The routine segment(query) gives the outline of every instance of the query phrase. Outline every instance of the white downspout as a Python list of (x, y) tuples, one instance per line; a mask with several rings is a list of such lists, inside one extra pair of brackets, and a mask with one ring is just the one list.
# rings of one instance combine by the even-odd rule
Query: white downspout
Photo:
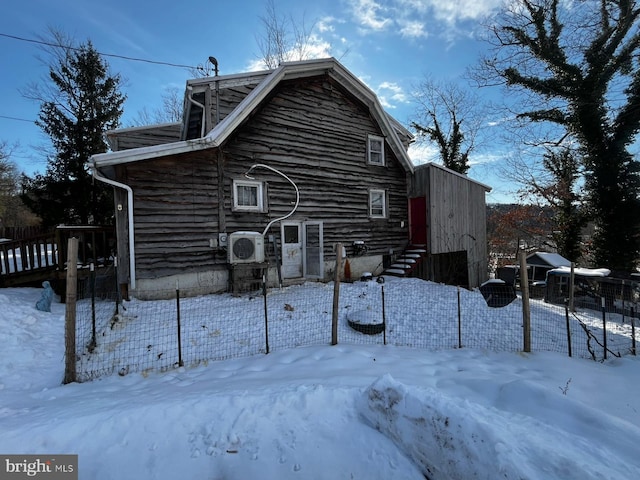
[(133, 191), (128, 185), (114, 181), (103, 176), (99, 172), (94, 162), (92, 168), (93, 178), (107, 184), (126, 190), (128, 195), (128, 214), (129, 236), (129, 259), (130, 277), (131, 289), (135, 291), (136, 285), (135, 254), (134, 232), (133, 209)]
[(198, 102), (192, 98), (193, 91), (193, 87), (191, 86), (187, 86), (187, 90), (189, 91), (189, 95), (187, 97), (190, 102), (195, 105), (201, 108), (202, 109), (201, 130), (201, 137), (205, 137), (205, 131), (206, 127), (205, 122), (206, 109), (204, 105)]

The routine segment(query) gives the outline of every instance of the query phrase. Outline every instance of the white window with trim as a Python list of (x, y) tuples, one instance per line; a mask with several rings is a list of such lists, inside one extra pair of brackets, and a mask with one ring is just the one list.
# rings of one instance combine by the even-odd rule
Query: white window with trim
[(373, 218), (387, 218), (387, 205), (386, 190), (380, 189), (371, 189), (369, 192), (369, 216)]
[(265, 191), (264, 184), (258, 181), (244, 180), (233, 180), (233, 207), (234, 211), (259, 212), (265, 212)]
[(385, 166), (384, 143), (384, 138), (380, 136), (368, 135), (367, 140), (367, 163), (372, 165)]

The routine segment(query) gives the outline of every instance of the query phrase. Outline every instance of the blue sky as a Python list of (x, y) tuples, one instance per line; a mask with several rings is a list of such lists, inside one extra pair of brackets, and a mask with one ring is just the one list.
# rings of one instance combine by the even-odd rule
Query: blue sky
[[(411, 93), (426, 75), (436, 79), (457, 80), (475, 63), (486, 44), (476, 39), (482, 31), (482, 20), (500, 6), (501, 0), (274, 0), (278, 13), (313, 27), (315, 56), (334, 56), (377, 93), (388, 112), (406, 125), (417, 112)], [(158, 0), (154, 2), (127, 0), (105, 0), (98, 2), (83, 0), (22, 0), (4, 5), (0, 26), (0, 34), (35, 39), (46, 34), (48, 27), (54, 27), (81, 42), (91, 39), (98, 52), (167, 63), (198, 66), (214, 55), (219, 61), (221, 75), (244, 72), (254, 68), (260, 53), (257, 38), (262, 30), (260, 16), (265, 14), (267, 0)], [(47, 162), (37, 147), (46, 143), (46, 138), (32, 122), (38, 115), (38, 104), (19, 94), (31, 83), (45, 80), (49, 68), (37, 57), (44, 54), (38, 45), (0, 35), (0, 59), (3, 66), (0, 78), (0, 140), (19, 145), (11, 157), (25, 173), (44, 172)], [(151, 111), (160, 107), (163, 93), (172, 88), (182, 88), (190, 75), (188, 69), (106, 56), (112, 72), (121, 74), (125, 81), (122, 89), (127, 97), (122, 123), (129, 126), (145, 107)], [(488, 202), (510, 201), (510, 186), (495, 174), (508, 151), (496, 142), (489, 142), (494, 147), (475, 152), (469, 176), (494, 188), (487, 198)], [(427, 148), (412, 153), (415, 159), (436, 160)], [(496, 93), (481, 89), (480, 95), (487, 96)]]

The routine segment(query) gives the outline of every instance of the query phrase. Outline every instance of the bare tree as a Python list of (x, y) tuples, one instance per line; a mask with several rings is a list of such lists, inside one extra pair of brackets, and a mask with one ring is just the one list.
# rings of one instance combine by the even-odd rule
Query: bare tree
[(313, 55), (312, 47), (314, 43), (312, 32), (315, 26), (315, 22), (308, 26), (303, 16), (302, 21), (295, 21), (293, 17), (280, 15), (276, 8), (274, 0), (267, 0), (265, 13), (259, 17), (264, 30), (256, 38), (260, 52), (260, 59), (267, 69), (277, 68), (283, 62), (312, 59)]
[(438, 149), (440, 159), (445, 166), (460, 173), (466, 173), (470, 167), (469, 162), (469, 155), (476, 148), (479, 133), (483, 125), (483, 116), (480, 112), (481, 104), (477, 96), (470, 91), (453, 82), (436, 81), (431, 78), (427, 78), (420, 83), (414, 94), (414, 98), (418, 105), (416, 119), (412, 124), (418, 134), (418, 141), (434, 143)]
[(176, 123), (182, 121), (183, 109), (183, 101), (180, 90), (176, 87), (166, 89), (162, 96), (162, 105), (151, 111), (144, 107), (131, 122), (132, 126), (142, 126), (169, 123)]
[(39, 219), (27, 209), (19, 197), (19, 188), (20, 180), (17, 166), (10, 158), (16, 146), (8, 144), (6, 141), (0, 141), (0, 227), (10, 227), (35, 225), (39, 223)]

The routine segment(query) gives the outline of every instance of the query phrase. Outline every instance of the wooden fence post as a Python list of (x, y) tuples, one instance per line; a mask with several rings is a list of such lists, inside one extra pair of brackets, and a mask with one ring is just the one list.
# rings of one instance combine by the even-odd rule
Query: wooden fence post
[(342, 260), (343, 243), (336, 243), (336, 265), (334, 271), (334, 291), (333, 300), (332, 323), (332, 338), (331, 345), (336, 345), (338, 342), (338, 325), (339, 303), (339, 296)]
[(531, 334), (529, 293), (528, 276), (525, 253), (524, 252), (520, 254), (520, 285), (522, 297), (523, 313), (523, 333), (524, 337), (523, 341), (524, 345), (524, 352), (531, 352)]
[(63, 383), (68, 384), (76, 381), (76, 311), (77, 289), (77, 269), (78, 239), (74, 237), (69, 237), (66, 260), (67, 273), (66, 278), (65, 322), (65, 373)]

